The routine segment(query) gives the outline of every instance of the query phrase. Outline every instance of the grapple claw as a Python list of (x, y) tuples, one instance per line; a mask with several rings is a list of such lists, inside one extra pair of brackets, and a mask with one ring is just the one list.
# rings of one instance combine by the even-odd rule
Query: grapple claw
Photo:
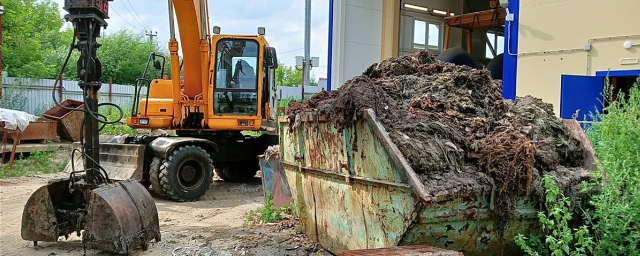
[(125, 254), (136, 248), (147, 248), (150, 240), (160, 241), (161, 237), (159, 227), (157, 208), (150, 194), (138, 181), (127, 180), (102, 186), (87, 194), (88, 207), (84, 222), (85, 231), (83, 235), (83, 241), (89, 249), (96, 249)]
[(147, 249), (150, 240), (160, 241), (159, 223), (156, 205), (148, 192), (138, 181), (130, 180), (114, 183), (101, 185), (95, 188), (70, 190), (70, 180), (60, 180), (38, 189), (29, 199), (24, 208), (21, 233), (23, 239), (31, 241), (39, 241), (56, 242), (60, 236), (67, 236), (72, 233), (83, 230), (82, 240), (87, 249), (93, 249), (107, 251), (120, 254), (127, 254), (137, 248)]

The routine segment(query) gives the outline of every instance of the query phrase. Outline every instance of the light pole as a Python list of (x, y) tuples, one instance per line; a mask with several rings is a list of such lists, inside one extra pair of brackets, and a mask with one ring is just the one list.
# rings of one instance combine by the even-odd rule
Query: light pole
[[(303, 84), (303, 92), (305, 86), (309, 85), (310, 67), (311, 62), (310, 59), (310, 33), (311, 11), (311, 0), (305, 0), (305, 34), (304, 51)], [(304, 94), (303, 97), (304, 100)]]

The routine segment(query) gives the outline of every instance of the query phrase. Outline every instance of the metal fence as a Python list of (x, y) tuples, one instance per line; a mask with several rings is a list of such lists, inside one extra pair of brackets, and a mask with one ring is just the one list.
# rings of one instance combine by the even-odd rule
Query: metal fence
[[(300, 86), (295, 87), (279, 86), (277, 90), (278, 97), (281, 99), (285, 99), (289, 98), (300, 99), (302, 94), (302, 87)], [(326, 79), (318, 79), (318, 86), (305, 86), (305, 97), (306, 99), (310, 98), (313, 94), (317, 93), (323, 90), (327, 90), (327, 83)]]
[[(2, 101), (12, 101), (6, 97), (19, 98), (20, 101), (25, 100), (24, 109), (16, 109), (38, 115), (47, 110), (54, 105), (52, 98), (52, 92), (53, 86), (56, 80), (52, 79), (36, 79), (9, 77), (2, 76)], [(104, 83), (99, 91), (100, 102), (111, 102), (119, 105), (125, 108), (130, 108), (133, 102), (134, 86), (126, 85)], [(67, 99), (71, 99), (83, 101), (82, 91), (78, 85), (78, 81), (62, 80), (62, 83), (58, 83), (58, 87), (62, 84), (62, 98), (60, 101)], [(58, 100), (60, 91), (56, 90), (55, 94)], [(147, 91), (143, 89), (143, 94)]]

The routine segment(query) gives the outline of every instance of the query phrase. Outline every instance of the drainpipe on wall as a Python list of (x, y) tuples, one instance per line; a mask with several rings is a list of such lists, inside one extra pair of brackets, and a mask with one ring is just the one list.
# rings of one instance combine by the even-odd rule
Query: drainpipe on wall
[(520, 0), (511, 0), (507, 9), (508, 10), (508, 14), (513, 16), (513, 20), (508, 20), (505, 29), (505, 43), (503, 67), (503, 90), (502, 94), (503, 98), (515, 100), (516, 96), (517, 66), (518, 39), (519, 15), (519, 4)]
[(329, 3), (329, 18), (328, 16), (329, 21), (328, 30), (329, 28), (328, 35), (328, 53), (327, 78), (327, 83), (326, 88), (328, 92), (330, 92), (332, 88), (332, 66), (333, 34), (333, 10), (334, 0), (330, 0)]

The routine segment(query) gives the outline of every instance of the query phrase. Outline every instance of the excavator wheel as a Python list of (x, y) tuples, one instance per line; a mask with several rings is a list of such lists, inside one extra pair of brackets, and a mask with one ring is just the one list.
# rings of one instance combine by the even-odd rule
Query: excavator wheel
[(152, 190), (157, 194), (162, 197), (166, 197), (165, 193), (163, 192), (159, 177), (160, 169), (163, 163), (163, 159), (159, 157), (154, 157), (150, 165), (149, 174), (149, 178), (151, 185), (151, 190)]
[(256, 163), (252, 161), (247, 162), (234, 162), (225, 164), (222, 168), (215, 169), (217, 175), (222, 179), (226, 181), (235, 182), (244, 182), (253, 179), (255, 176), (259, 167), (258, 167)]
[(166, 197), (176, 201), (184, 202), (187, 201), (195, 201), (205, 194), (209, 188), (212, 180), (213, 172), (213, 166), (212, 161), (208, 153), (200, 147), (194, 146), (182, 146), (172, 151), (168, 158), (164, 160), (159, 169), (159, 181), (161, 189)]

